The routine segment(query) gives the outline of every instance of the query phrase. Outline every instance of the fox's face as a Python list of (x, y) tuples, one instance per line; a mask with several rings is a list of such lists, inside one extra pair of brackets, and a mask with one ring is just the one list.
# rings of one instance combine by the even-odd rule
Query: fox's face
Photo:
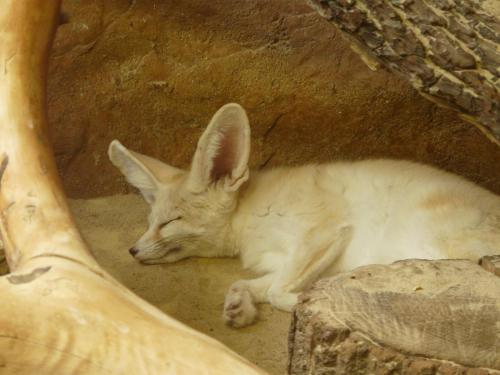
[(151, 212), (148, 219), (150, 227), (129, 251), (138, 260), (144, 263), (168, 263), (192, 256), (210, 257), (231, 255), (229, 234), (232, 214), (236, 205), (239, 188), (248, 178), (248, 160), (250, 149), (250, 130), (245, 112), (238, 104), (227, 104), (218, 111), (199, 140), (190, 171), (186, 171), (172, 167), (157, 160), (128, 150), (116, 140), (111, 143), (109, 149), (109, 156), (114, 165), (118, 167), (129, 183), (138, 188), (145, 199), (151, 206)]

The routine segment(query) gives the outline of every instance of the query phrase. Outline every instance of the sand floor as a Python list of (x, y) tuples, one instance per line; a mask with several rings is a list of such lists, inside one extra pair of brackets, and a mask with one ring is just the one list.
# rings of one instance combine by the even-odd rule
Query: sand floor
[(77, 223), (101, 265), (125, 285), (137, 294), (171, 316), (196, 329), (219, 340), (235, 351), (273, 374), (281, 374), (285, 372), (287, 348), (287, 333), (291, 315), (262, 304), (260, 311), (260, 320), (253, 326), (238, 330), (229, 328), (224, 325), (221, 318), (224, 296), (231, 283), (245, 276), (252, 276), (241, 269), (237, 259), (188, 259), (175, 264), (145, 266), (138, 263), (129, 255), (127, 249), (132, 246), (145, 229), (147, 220), (148, 207), (138, 195), (122, 195), (88, 200), (71, 200), (70, 204), (76, 217)]

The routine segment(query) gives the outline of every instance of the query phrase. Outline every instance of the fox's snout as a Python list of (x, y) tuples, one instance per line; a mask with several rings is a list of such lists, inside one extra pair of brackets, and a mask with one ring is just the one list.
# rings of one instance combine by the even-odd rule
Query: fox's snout
[(183, 251), (183, 246), (176, 244), (163, 244), (163, 246), (144, 246), (141, 242), (131, 247), (128, 251), (133, 258), (139, 262), (145, 264), (170, 263), (184, 258), (190, 256), (189, 252)]
[(135, 256), (139, 251), (140, 250), (135, 247), (133, 247), (129, 249), (129, 252), (134, 258)]

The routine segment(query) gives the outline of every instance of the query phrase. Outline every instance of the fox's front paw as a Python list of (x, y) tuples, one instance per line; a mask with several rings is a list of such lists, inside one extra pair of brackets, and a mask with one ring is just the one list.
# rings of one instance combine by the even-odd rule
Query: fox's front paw
[(240, 285), (233, 285), (227, 294), (225, 300), (223, 316), (224, 322), (231, 327), (238, 328), (250, 325), (254, 322), (257, 316), (257, 310), (252, 300), (252, 296), (248, 289)]

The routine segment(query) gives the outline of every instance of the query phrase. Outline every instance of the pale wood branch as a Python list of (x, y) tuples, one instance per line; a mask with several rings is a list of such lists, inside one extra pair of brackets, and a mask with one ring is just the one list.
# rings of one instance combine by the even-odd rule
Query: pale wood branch
[(52, 255), (69, 257), (88, 265), (96, 266), (94, 259), (87, 249), (74, 225), (62, 191), (46, 132), (47, 125), (46, 114), (45, 78), (47, 71), (47, 56), (55, 29), (55, 20), (58, 16), (59, 1), (3, 1), (0, 10), (0, 192), (0, 221), (7, 259), (11, 270), (15, 270), (34, 257)]

